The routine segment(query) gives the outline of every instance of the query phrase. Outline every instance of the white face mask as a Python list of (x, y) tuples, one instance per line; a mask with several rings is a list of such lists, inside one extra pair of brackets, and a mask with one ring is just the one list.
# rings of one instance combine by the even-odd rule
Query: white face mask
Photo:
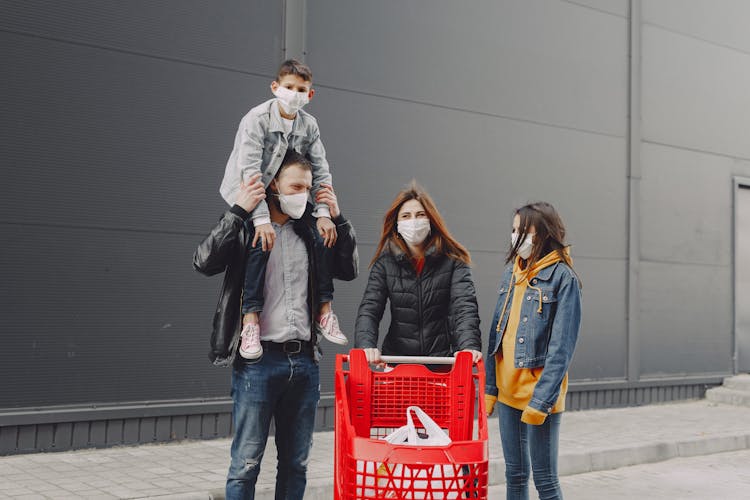
[(306, 105), (309, 101), (308, 92), (297, 92), (283, 87), (279, 87), (272, 93), (275, 95), (282, 106), (285, 113), (289, 115), (294, 115)]
[[(533, 234), (529, 234), (519, 247), (517, 253), (523, 260), (527, 259), (531, 254), (533, 247)], [(518, 233), (512, 233), (511, 243), (514, 248), (519, 237)]]
[(305, 211), (308, 198), (308, 192), (289, 195), (279, 194), (277, 195), (279, 199), (281, 211), (293, 219), (297, 219), (301, 218)]
[(413, 246), (416, 246), (422, 243), (430, 233), (430, 221), (426, 218), (417, 218), (413, 219), (403, 220), (397, 222), (397, 228), (399, 233), (407, 243)]

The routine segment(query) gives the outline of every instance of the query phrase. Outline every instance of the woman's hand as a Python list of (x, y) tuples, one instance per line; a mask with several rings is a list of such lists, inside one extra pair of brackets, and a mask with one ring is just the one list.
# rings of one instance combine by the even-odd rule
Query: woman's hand
[(469, 349), (464, 349), (464, 350), (456, 352), (453, 357), (457, 356), (458, 352), (468, 352), (472, 354), (472, 357), (473, 363), (477, 363), (478, 361), (482, 359), (482, 354), (480, 351)]
[(365, 348), (363, 350), (367, 359), (368, 363), (373, 364), (380, 366), (385, 365), (381, 360), (381, 354), (378, 348)]

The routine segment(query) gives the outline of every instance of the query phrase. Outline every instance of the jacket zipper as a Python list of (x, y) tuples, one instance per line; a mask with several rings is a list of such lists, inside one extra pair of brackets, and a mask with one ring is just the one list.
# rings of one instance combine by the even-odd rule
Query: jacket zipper
[(425, 354), (424, 339), (423, 328), (422, 305), (422, 278), (421, 273), (417, 273), (415, 269), (411, 266), (414, 271), (416, 275), (417, 280), (418, 296), (418, 321), (420, 344), (420, 354)]

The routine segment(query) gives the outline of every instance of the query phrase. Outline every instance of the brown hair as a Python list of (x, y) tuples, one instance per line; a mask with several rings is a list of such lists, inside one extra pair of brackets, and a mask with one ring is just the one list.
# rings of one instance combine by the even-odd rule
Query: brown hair
[(519, 215), (520, 221), (516, 243), (510, 246), (506, 259), (506, 264), (514, 260), (518, 253), (518, 249), (526, 238), (531, 227), (535, 228), (534, 243), (532, 252), (527, 261), (526, 269), (530, 268), (540, 259), (554, 250), (564, 262), (572, 268), (572, 261), (564, 249), (568, 246), (565, 240), (566, 232), (565, 227), (561, 218), (553, 206), (546, 202), (534, 202), (515, 210), (515, 214)]
[(310, 161), (304, 156), (296, 151), (292, 148), (289, 148), (286, 152), (281, 164), (274, 178), (278, 179), (283, 171), (292, 166), (298, 166), (304, 170), (312, 172), (312, 166)]
[(425, 249), (434, 246), (438, 254), (442, 254), (469, 265), (471, 261), (469, 251), (451, 235), (444, 221), (430, 195), (414, 180), (398, 194), (385, 214), (382, 234), (374, 256), (370, 263), (370, 267), (374, 264), (378, 257), (389, 243), (399, 248), (407, 255), (411, 255), (409, 248), (397, 232), (397, 225), (398, 213), (405, 202), (415, 199), (421, 203), (430, 221), (431, 231), (424, 243)]
[(276, 81), (279, 82), (281, 78), (287, 75), (296, 75), (308, 82), (312, 82), (312, 71), (308, 66), (294, 59), (290, 59), (285, 61), (281, 64), (277, 73)]

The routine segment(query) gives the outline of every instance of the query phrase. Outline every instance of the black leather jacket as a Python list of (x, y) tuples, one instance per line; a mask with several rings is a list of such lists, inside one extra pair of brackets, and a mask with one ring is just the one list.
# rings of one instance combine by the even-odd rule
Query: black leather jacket
[[(235, 204), (231, 209), (226, 212), (198, 247), (193, 257), (193, 266), (199, 272), (207, 276), (211, 276), (224, 272), (224, 279), (221, 293), (214, 317), (209, 358), (216, 366), (226, 366), (231, 365), (236, 355), (241, 329), (241, 305), (247, 247), (253, 236), (252, 224), (244, 224), (250, 214)], [(358, 274), (358, 256), (354, 228), (342, 215), (333, 220), (337, 226), (338, 238), (334, 249), (332, 277), (346, 281), (353, 280)], [(315, 253), (312, 248), (316, 239), (320, 239), (315, 224), (315, 219), (309, 214), (312, 206), (308, 204), (308, 209), (302, 218), (294, 222), (295, 231), (305, 242), (308, 249), (309, 267), (309, 286), (308, 303), (312, 325), (314, 321), (312, 304), (317, 304), (316, 296), (317, 288), (313, 285), (315, 278)], [(316, 334), (310, 335), (314, 344), (315, 360), (319, 360), (321, 355)]]
[(448, 356), (459, 350), (468, 349), (481, 350), (481, 337), (475, 288), (469, 266), (444, 255), (438, 255), (430, 248), (426, 253), (423, 272), (418, 276), (408, 256), (395, 246), (389, 245), (373, 264), (358, 314), (355, 327), (355, 347), (364, 348), (377, 347), (380, 322), (384, 312), (386, 301), (390, 301), (391, 324), (382, 345), (382, 354), (387, 355)]

